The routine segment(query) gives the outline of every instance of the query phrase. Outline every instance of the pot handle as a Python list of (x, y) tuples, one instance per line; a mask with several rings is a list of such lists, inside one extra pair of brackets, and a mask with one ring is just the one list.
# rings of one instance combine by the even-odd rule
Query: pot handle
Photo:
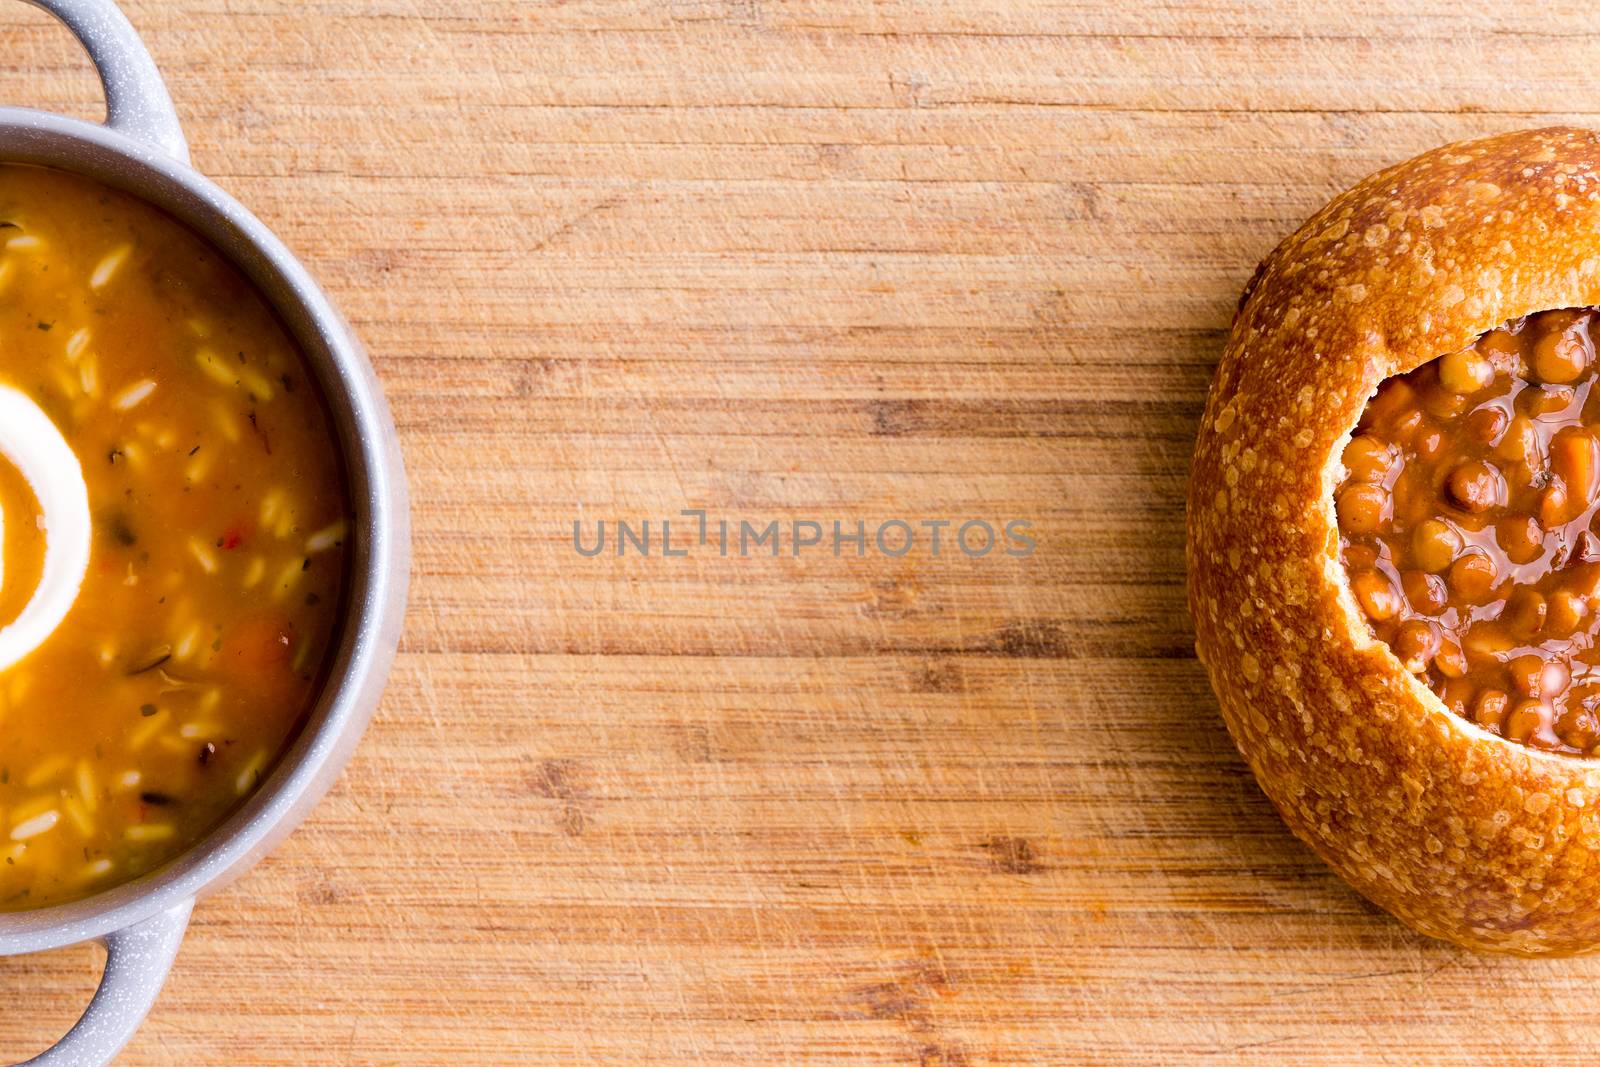
[(107, 961), (99, 988), (81, 1019), (53, 1048), (15, 1067), (106, 1067), (130, 1040), (154, 1004), (174, 962), (189, 921), (194, 901), (188, 900), (145, 921), (106, 936)]
[(51, 13), (71, 30), (88, 53), (101, 80), (107, 104), (106, 126), (152, 145), (181, 162), (189, 162), (187, 145), (172, 101), (151, 56), (132, 25), (113, 0), (25, 0)]

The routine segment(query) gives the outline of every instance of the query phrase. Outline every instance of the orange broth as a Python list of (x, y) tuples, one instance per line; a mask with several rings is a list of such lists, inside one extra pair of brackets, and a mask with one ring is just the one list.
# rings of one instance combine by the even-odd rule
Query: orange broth
[[(66, 620), (33, 653), (0, 673), (0, 910), (30, 909), (80, 898), (156, 869), (202, 838), (253, 791), (296, 734), (315, 701), (337, 642), (352, 517), (339, 454), (324, 403), (300, 352), (258, 292), (206, 242), (149, 204), (75, 176), (41, 168), (0, 164), (0, 384), (23, 392), (53, 421), (83, 468), (93, 531), (88, 572)], [(1, 456), (0, 627), (17, 618), (38, 579), (47, 542), (29, 483)]]

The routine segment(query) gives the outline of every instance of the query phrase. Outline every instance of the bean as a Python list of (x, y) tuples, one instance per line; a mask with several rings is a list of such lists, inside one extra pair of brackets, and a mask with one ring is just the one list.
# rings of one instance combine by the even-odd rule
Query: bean
[(1581, 706), (1569, 707), (1556, 721), (1555, 732), (1565, 744), (1575, 749), (1586, 750), (1593, 746), (1600, 737), (1600, 724), (1592, 712)]
[(1506, 375), (1525, 376), (1527, 369), (1519, 337), (1504, 330), (1494, 330), (1481, 337), (1475, 347), (1487, 358), (1498, 375)]
[(1433, 518), (1416, 525), (1412, 535), (1412, 556), (1419, 567), (1427, 572), (1440, 573), (1447, 569), (1462, 549), (1462, 538), (1449, 524), (1440, 519)]
[(1487, 689), (1478, 694), (1472, 706), (1472, 717), (1479, 725), (1490, 728), (1500, 729), (1510, 702), (1508, 696), (1504, 691), (1496, 689)]
[(1566, 383), (1574, 381), (1584, 373), (1592, 359), (1593, 353), (1588, 344), (1586, 333), (1570, 329), (1559, 332), (1546, 333), (1535, 342), (1533, 353), (1533, 370), (1539, 379), (1552, 383)]
[(1465, 395), (1484, 389), (1492, 383), (1495, 375), (1494, 369), (1488, 358), (1474, 349), (1469, 348), (1443, 356), (1439, 362), (1439, 378), (1442, 385), (1453, 393)]
[(1443, 579), (1438, 575), (1415, 569), (1409, 569), (1401, 573), (1402, 589), (1412, 611), (1420, 614), (1435, 615), (1443, 611), (1448, 602), (1448, 592)]
[(1393, 446), (1383, 442), (1371, 435), (1360, 435), (1352, 438), (1346, 446), (1342, 455), (1342, 461), (1352, 481), (1375, 483), (1383, 481), (1397, 458), (1397, 453)]
[(1531, 419), (1526, 414), (1517, 414), (1511, 419), (1504, 435), (1495, 448), (1495, 455), (1521, 466), (1526, 473), (1539, 470), (1542, 466), (1538, 433)]
[(1513, 658), (1507, 665), (1507, 671), (1513, 685), (1523, 695), (1536, 698), (1548, 695), (1543, 690), (1542, 683), (1547, 662), (1544, 657), (1534, 653), (1527, 653)]
[(1493, 446), (1502, 438), (1510, 422), (1510, 418), (1504, 410), (1498, 407), (1489, 406), (1477, 409), (1467, 417), (1466, 428), (1469, 435), (1480, 443)]
[(1554, 636), (1568, 636), (1577, 630), (1588, 614), (1588, 608), (1582, 599), (1567, 591), (1556, 591), (1548, 599), (1547, 627)]
[(1457, 558), (1448, 570), (1447, 583), (1452, 593), (1460, 599), (1470, 603), (1481, 603), (1488, 595), (1496, 579), (1495, 567), (1488, 555), (1478, 550), (1474, 550)]
[(1572, 389), (1563, 385), (1548, 385), (1543, 387), (1526, 389), (1518, 396), (1517, 401), (1522, 410), (1535, 419), (1541, 419), (1562, 412), (1572, 405), (1574, 398)]
[(1504, 502), (1505, 490), (1504, 480), (1497, 468), (1485, 461), (1480, 460), (1461, 464), (1452, 471), (1447, 482), (1447, 489), (1454, 502), (1463, 509), (1474, 513), (1483, 512)]
[(1532, 698), (1519, 701), (1505, 721), (1505, 736), (1512, 740), (1526, 743), (1531, 741), (1549, 726), (1553, 717), (1552, 710), (1549, 706)]
[(1547, 659), (1535, 653), (1528, 653), (1513, 658), (1507, 665), (1508, 673), (1516, 689), (1526, 696), (1551, 701), (1566, 691), (1570, 682), (1570, 672), (1565, 663), (1554, 659)]
[(1468, 709), (1476, 693), (1476, 688), (1470, 681), (1463, 679), (1447, 679), (1435, 689), (1435, 693), (1452, 713), (1464, 717), (1468, 714)]
[(1394, 642), (1394, 650), (1408, 669), (1419, 673), (1425, 670), (1439, 648), (1440, 638), (1438, 630), (1432, 623), (1413, 619), (1401, 624)]
[(1569, 497), (1565, 485), (1558, 481), (1552, 481), (1539, 496), (1539, 520), (1545, 528), (1563, 526), (1569, 517), (1570, 509)]
[(1374, 621), (1384, 621), (1394, 617), (1401, 609), (1401, 598), (1386, 575), (1376, 570), (1367, 570), (1358, 573), (1351, 578), (1352, 588), (1364, 612)]
[(1512, 562), (1518, 564), (1527, 564), (1538, 558), (1543, 552), (1543, 530), (1531, 515), (1509, 515), (1497, 520), (1495, 528), (1496, 542)]
[(1501, 620), (1521, 637), (1531, 639), (1543, 629), (1548, 613), (1548, 604), (1545, 597), (1533, 588), (1521, 587), (1513, 592), (1500, 616)]
[(1381, 486), (1367, 483), (1358, 483), (1347, 486), (1339, 495), (1336, 508), (1339, 521), (1343, 528), (1352, 533), (1367, 534), (1377, 531), (1386, 520), (1390, 505), (1389, 493)]
[(1448, 639), (1441, 639), (1440, 647), (1434, 658), (1434, 668), (1447, 678), (1464, 678), (1469, 669), (1469, 665), (1460, 645)]

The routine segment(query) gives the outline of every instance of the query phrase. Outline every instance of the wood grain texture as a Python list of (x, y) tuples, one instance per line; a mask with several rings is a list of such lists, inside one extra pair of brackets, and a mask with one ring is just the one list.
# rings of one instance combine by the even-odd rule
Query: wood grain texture
[[(383, 708), (345, 779), (304, 828), (248, 878), (203, 905), (165, 997), (123, 1061), (130, 1065), (615, 1063), (1118, 1064), (1580, 1063), (1597, 1043), (1585, 1013), (1600, 962), (1533, 963), (1479, 957), (1416, 937), (1359, 900), (1287, 834), (1232, 749), (1197, 663), (1182, 597), (1182, 491), (1195, 421), (1237, 294), (1259, 257), (1331, 194), (1372, 169), (1443, 141), (1546, 122), (1600, 123), (1600, 46), (1589, 6), (1411, 1), (1116, 5), (1082, 0), (657, 0), (435, 4), (341, 0), (146, 0), (128, 7), (167, 76), (201, 168), (255, 209), (321, 276), (371, 347), (404, 436), (416, 500), (416, 590), (403, 653)], [(572, 518), (654, 518), (689, 506), (754, 518), (1032, 517), (1041, 539), (1033, 558), (580, 559), (569, 548)], [(86, 63), (41, 14), (0, 6), (0, 100), (94, 116), (99, 96)], [(98, 950), (0, 962), (0, 1059), (38, 1050), (79, 1011), (98, 974)]]

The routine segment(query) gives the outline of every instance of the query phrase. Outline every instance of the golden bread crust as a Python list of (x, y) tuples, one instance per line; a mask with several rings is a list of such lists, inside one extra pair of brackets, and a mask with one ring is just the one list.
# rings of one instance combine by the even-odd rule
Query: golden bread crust
[(1600, 304), (1600, 133), (1553, 127), (1443, 147), (1371, 176), (1327, 205), (1269, 255), (1245, 291), (1202, 418), (1188, 497), (1189, 598), (1200, 652), (1233, 739), (1291, 829), (1364, 895), (1424, 933), (1483, 949), (1530, 955), (1568, 954), (1600, 948), (1600, 760), (1545, 753), (1502, 740), (1452, 714), (1371, 633), (1347, 589), (1331, 500), (1340, 451), (1380, 381), (1461, 347), (1507, 320), (1545, 309)]

